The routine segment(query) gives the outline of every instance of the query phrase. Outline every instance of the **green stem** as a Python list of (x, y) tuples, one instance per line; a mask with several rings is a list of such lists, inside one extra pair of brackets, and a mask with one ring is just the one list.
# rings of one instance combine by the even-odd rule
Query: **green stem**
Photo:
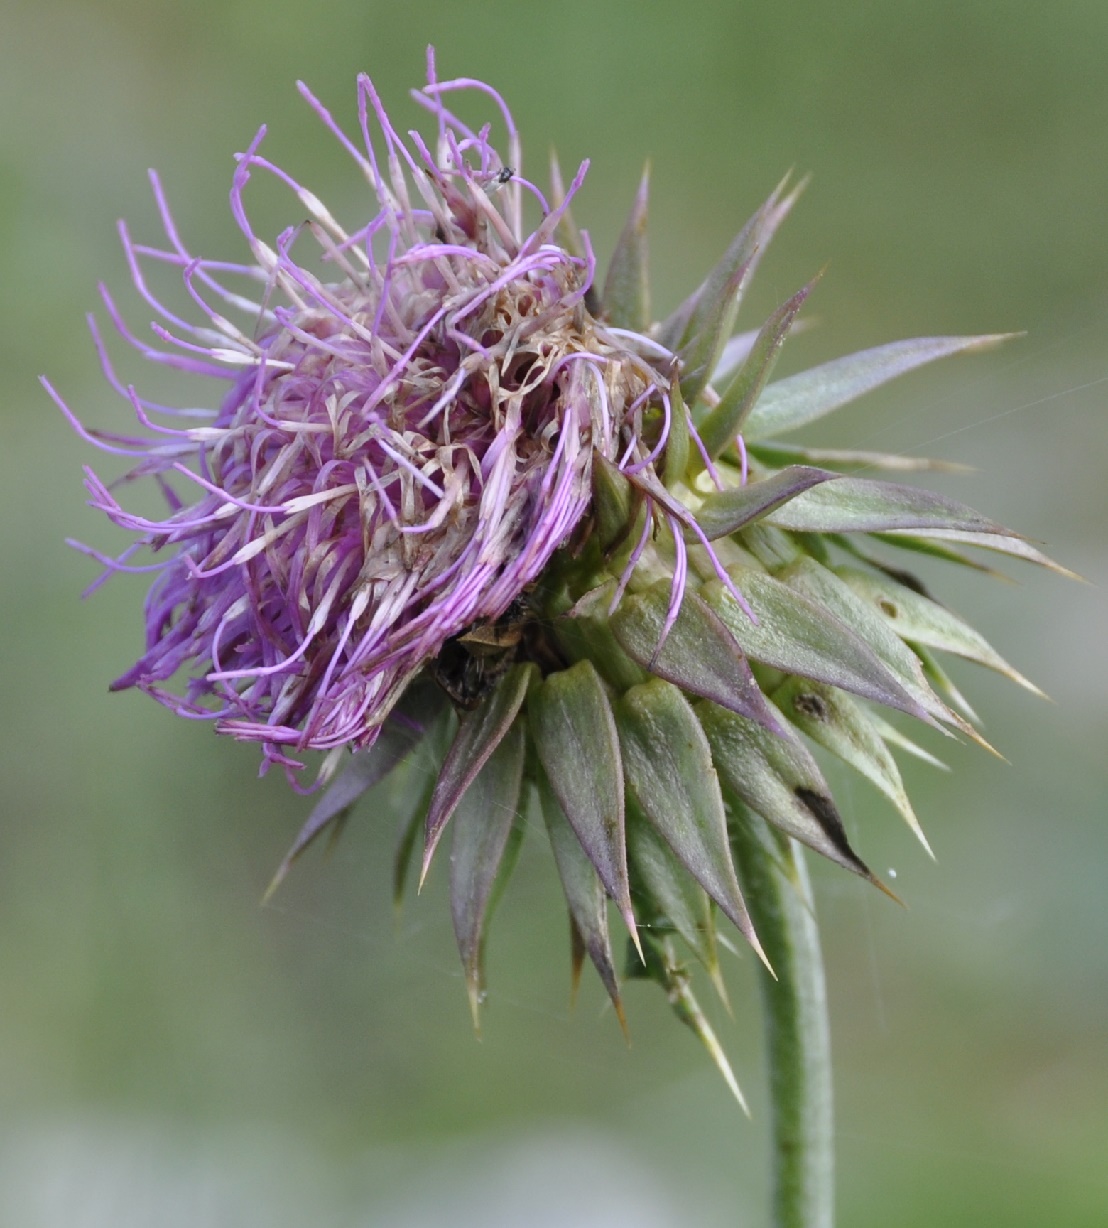
[(751, 918), (777, 978), (762, 969), (760, 975), (767, 1043), (774, 1130), (774, 1228), (830, 1228), (833, 1223), (833, 1128), (830, 1041), (823, 967), (810, 885), (800, 846), (767, 826), (760, 818), (744, 810), (733, 825), (732, 840)]

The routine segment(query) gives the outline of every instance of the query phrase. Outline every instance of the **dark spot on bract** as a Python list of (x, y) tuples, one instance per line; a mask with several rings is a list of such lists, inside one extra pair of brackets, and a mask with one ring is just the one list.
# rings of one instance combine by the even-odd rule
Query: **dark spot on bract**
[(886, 598), (882, 598), (877, 601), (878, 606), (885, 614), (891, 618), (896, 618), (899, 614), (899, 608), (894, 602)]
[(879, 570), (905, 587), (922, 596), (933, 599), (923, 582), (913, 573), (906, 570), (883, 564), (879, 564)]
[(825, 834), (837, 850), (854, 865), (868, 873), (864, 865), (850, 847), (841, 818), (832, 799), (812, 789), (802, 786), (794, 788), (794, 796), (814, 817)]
[(818, 721), (823, 722), (827, 721), (830, 715), (827, 703), (820, 695), (810, 692), (800, 692), (793, 698), (793, 705), (796, 710)]

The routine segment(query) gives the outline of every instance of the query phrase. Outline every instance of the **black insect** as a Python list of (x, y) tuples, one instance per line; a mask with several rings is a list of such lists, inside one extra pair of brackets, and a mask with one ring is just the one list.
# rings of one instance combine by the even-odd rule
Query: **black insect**
[(525, 598), (519, 597), (514, 600), (502, 616), (495, 621), (476, 623), (461, 634), (448, 640), (431, 666), (431, 674), (457, 707), (467, 711), (475, 708), (519, 657), (529, 613)]

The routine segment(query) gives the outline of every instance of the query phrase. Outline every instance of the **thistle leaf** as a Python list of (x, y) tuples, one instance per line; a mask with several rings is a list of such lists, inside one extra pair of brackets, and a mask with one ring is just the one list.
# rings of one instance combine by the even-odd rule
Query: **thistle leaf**
[(956, 474), (973, 473), (973, 467), (956, 462), (897, 454), (890, 454), (861, 450), (849, 450), (798, 446), (764, 442), (750, 445), (750, 453), (761, 462), (772, 467), (781, 467), (797, 463), (848, 470), (859, 467), (905, 472), (938, 472)]
[(742, 429), (748, 416), (762, 392), (775, 366), (781, 349), (802, 306), (819, 279), (821, 273), (776, 310), (762, 327), (747, 358), (723, 393), (717, 406), (706, 415), (698, 428), (703, 443), (712, 459), (718, 457)]
[(634, 502), (641, 498), (618, 468), (594, 448), (592, 459), (591, 475), (593, 506), (596, 517), (598, 537), (603, 550), (608, 551), (627, 537), (631, 521)]
[(943, 771), (950, 771), (949, 766), (903, 734), (902, 732), (876, 712), (870, 711), (868, 715), (871, 726), (887, 745), (894, 746), (930, 765)]
[(881, 886), (865, 864), (852, 850), (829, 790), (813, 758), (794, 733), (786, 732), (784, 736), (771, 734), (758, 725), (705, 700), (694, 707), (711, 749), (712, 758), (724, 787), (770, 823), (832, 861)]
[[(723, 348), (710, 382), (717, 388), (731, 378), (746, 359), (752, 350), (760, 330), (755, 329), (738, 333), (729, 338)], [(795, 320), (790, 331), (791, 336), (805, 332), (813, 323), (811, 318)]]
[[(1007, 533), (976, 532), (953, 529), (930, 529), (925, 533), (919, 532), (913, 533), (891, 532), (881, 536), (881, 540), (898, 547), (926, 551), (930, 545), (937, 554), (943, 542), (968, 545), (997, 552), (1042, 566), (1068, 579), (1083, 580), (1079, 574), (1055, 562), (1024, 539)], [(973, 561), (959, 558), (954, 561), (967, 561), (973, 566)], [(950, 559), (950, 553), (944, 553), (942, 557)]]
[(399, 918), (412, 859), (419, 832), (422, 825), (421, 821), (428, 811), (435, 784), (435, 777), (431, 776), (420, 793), (419, 801), (404, 821), (398, 835), (396, 849), (394, 854), (392, 880), (394, 914)]
[(918, 657), (900, 638), (880, 613), (833, 571), (812, 558), (802, 558), (781, 572), (780, 579), (793, 591), (818, 603), (863, 639), (903, 688), (931, 718), (931, 724), (941, 721), (960, 725), (959, 720), (934, 693), (928, 683)]
[(572, 661), (590, 660), (614, 690), (621, 691), (647, 680), (648, 675), (622, 649), (614, 635), (608, 612), (617, 589), (614, 578), (586, 593), (574, 606), (554, 620), (554, 631), (563, 653)]
[[(574, 220), (570, 209), (566, 209), (561, 216), (555, 234), (558, 245), (574, 257), (582, 260), (586, 259), (586, 247), (579, 228)], [(550, 156), (551, 205), (556, 209), (562, 205), (566, 195), (564, 182), (558, 158), (552, 149)]]
[(613, 633), (628, 656), (647, 671), (680, 687), (683, 691), (713, 700), (774, 730), (774, 719), (739, 645), (724, 623), (699, 595), (687, 589), (675, 622), (662, 644), (661, 638), (670, 599), (670, 582), (663, 579), (644, 592), (625, 598), (610, 621)]
[(896, 377), (924, 364), (956, 353), (988, 349), (1008, 339), (1008, 335), (920, 338), (898, 341), (834, 360), (769, 385), (748, 417), (744, 434), (748, 440), (764, 439), (792, 430), (825, 415)]
[(583, 850), (595, 868), (606, 891), (615, 902), (637, 946), (638, 940), (630, 896), (626, 856), (623, 780), (624, 772), (616, 723), (604, 686), (592, 663), (586, 659), (568, 669), (551, 674), (533, 692), (527, 709), (532, 738), (550, 785)]
[(821, 604), (757, 569), (733, 566), (726, 569), (758, 619), (755, 623), (742, 611), (720, 581), (711, 581), (700, 590), (705, 601), (720, 617), (747, 657), (779, 670), (826, 683), (905, 712), (927, 722), (932, 722), (926, 710), (863, 638)]
[(494, 889), (517, 817), (527, 738), (522, 723), (516, 722), (499, 742), (460, 799), (454, 819), (450, 875), (452, 919), (464, 970), (475, 1029), (479, 1026), (479, 1007), (484, 987), (483, 958), (485, 922), (490, 911)]
[[(587, 952), (584, 940), (571, 913), (568, 917), (570, 933), (570, 1011), (575, 1007), (582, 973)], [(629, 1035), (624, 1028), (624, 1034), (629, 1044)]]
[[(1009, 577), (936, 538), (894, 534), (874, 535), (874, 540), (881, 541), (893, 546), (971, 568), (998, 580), (1011, 582)], [(900, 569), (893, 567), (861, 548), (858, 538), (848, 535), (828, 535), (827, 539), (868, 565), (895, 578), (900, 574)]]
[(957, 728), (983, 749), (1004, 762), (1008, 762), (1004, 755), (982, 736), (977, 727), (982, 722), (966, 699), (943, 670), (928, 649), (921, 644), (915, 643), (910, 646), (919, 659), (925, 675), (929, 682), (936, 690), (950, 699), (951, 704), (967, 715), (964, 719), (955, 713), (954, 719)]
[(613, 1004), (622, 1029), (626, 1035), (626, 1023), (611, 951), (607, 915), (607, 904), (603, 886), (595, 868), (566, 817), (544, 773), (540, 773), (538, 783), (542, 811), (570, 915), (574, 932), (594, 965)]
[(425, 847), (420, 882), (421, 887), (444, 828), (475, 778), (506, 735), (522, 706), (529, 689), (539, 677), (537, 667), (529, 662), (511, 667), (486, 699), (462, 720), (451, 746), (444, 759), (432, 796), (425, 823)]
[(924, 675), (935, 689), (947, 697), (952, 705), (964, 716), (967, 723), (960, 726), (976, 740), (982, 741), (973, 726), (982, 724), (980, 717), (968, 701), (942, 668), (932, 653), (922, 644), (917, 643), (910, 646), (920, 663)]
[(783, 180), (754, 215), (746, 223), (701, 285), (680, 304), (658, 327), (658, 341), (669, 350), (675, 351), (702, 330), (698, 322), (707, 318), (713, 307), (719, 308), (721, 291), (733, 277), (736, 269), (747, 263), (757, 246), (753, 238), (767, 209), (778, 200), (785, 185)]
[(850, 696), (832, 687), (794, 677), (786, 680), (772, 695), (773, 702), (802, 732), (870, 780), (898, 809), (929, 855), (933, 853), (920, 827), (904, 787), (897, 765), (865, 708)]
[(649, 187), (649, 164), (645, 169), (631, 210), (611, 258), (601, 299), (601, 315), (614, 326), (645, 333), (650, 324), (647, 229), (647, 206)]
[(760, 330), (754, 329), (735, 334), (727, 340), (711, 377), (711, 384), (718, 385), (730, 378), (744, 362), (753, 348)]
[(826, 470), (802, 466), (792, 466), (761, 480), (746, 485), (707, 494), (695, 514), (695, 519), (710, 541), (733, 533), (773, 511), (823, 482), (841, 480), (840, 475)]
[(670, 1004), (678, 1019), (688, 1027), (698, 1038), (742, 1111), (749, 1117), (750, 1111), (734, 1072), (720, 1042), (689, 987), (688, 978), (674, 960), (671, 951), (667, 958), (665, 979), (663, 983)]
[(632, 874), (632, 890), (638, 916), (643, 928), (657, 934), (667, 927), (671, 928), (684, 940), (707, 971), (722, 1001), (727, 1005), (727, 996), (719, 964), (714, 921), (709, 896), (676, 858), (670, 847), (633, 804), (628, 811), (627, 830), (628, 853)]
[(646, 946), (646, 975), (662, 987), (673, 1010), (680, 1021), (690, 1028), (701, 1042), (742, 1110), (749, 1116), (749, 1110), (729, 1062), (715, 1034), (690, 988), (688, 972), (676, 957), (672, 942), (666, 938), (660, 941), (648, 938)]
[(891, 580), (855, 569), (843, 567), (837, 570), (840, 577), (859, 595), (877, 609), (901, 638), (909, 642), (952, 653), (992, 669), (1041, 697), (1043, 692), (1007, 663), (978, 632), (962, 619), (936, 602)]
[(691, 436), (688, 411), (681, 394), (680, 385), (674, 384), (670, 391), (670, 425), (665, 447), (663, 477), (665, 487), (671, 491), (679, 482), (685, 481), (691, 451)]
[(1013, 536), (1009, 531), (962, 504), (919, 488), (843, 475), (836, 481), (805, 492), (771, 514), (770, 521), (778, 527), (794, 531), (828, 533), (874, 532), (883, 533), (898, 530), (968, 531), (983, 535)]
[(756, 214), (746, 224), (702, 285), (660, 329), (660, 339), (669, 349), (678, 349), (684, 366), (681, 388), (687, 404), (693, 404), (717, 365), (725, 343), (732, 329), (743, 289), (775, 231), (794, 203), (800, 187), (782, 199), (785, 184), (783, 180)]
[(708, 743), (688, 702), (677, 687), (659, 678), (627, 691), (615, 707), (627, 784), (642, 812), (667, 843), (682, 864), (737, 927), (761, 958), (765, 958), (748, 916), (735, 873), (727, 836), (724, 806)]
[(755, 249), (746, 251), (747, 260), (733, 269), (728, 279), (721, 284), (710, 301), (712, 311), (696, 312), (690, 324), (697, 329), (678, 353), (685, 373), (681, 380), (681, 390), (688, 403), (694, 404), (708, 382), (708, 378), (734, 320), (747, 278), (753, 268)]
[(404, 760), (426, 735), (445, 706), (439, 689), (429, 686), (412, 686), (399, 701), (371, 747), (351, 755), (348, 763), (323, 794), (316, 804), (278, 868), (265, 894), (267, 901), (286, 876), (293, 863), (314, 839), (331, 823), (342, 819), (362, 795), (384, 779)]

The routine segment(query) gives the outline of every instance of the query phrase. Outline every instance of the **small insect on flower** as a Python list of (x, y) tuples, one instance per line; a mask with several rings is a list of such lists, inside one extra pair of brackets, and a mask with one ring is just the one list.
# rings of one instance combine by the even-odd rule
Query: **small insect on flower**
[[(150, 178), (166, 239), (155, 247), (119, 230), (136, 291), (154, 313), (153, 342), (139, 339), (104, 288), (104, 307), (121, 336), (151, 362), (193, 375), (207, 391), (182, 409), (151, 401), (119, 377), (95, 323), (92, 334), (107, 378), (139, 422), (131, 435), (87, 429), (48, 382), (49, 394), (82, 437), (132, 466), (119, 483), (85, 470), (90, 502), (133, 539), (115, 559), (83, 546), (111, 574), (152, 572), (142, 656), (115, 681), (260, 749), (295, 781), (302, 751), (323, 750), (325, 792), (279, 871), (418, 745), (441, 760), (424, 816), (423, 874), (450, 823), (452, 913), (474, 1011), (482, 995), (484, 932), (497, 885), (510, 871), (532, 797), (543, 816), (572, 921), (574, 979), (587, 955), (623, 1018), (607, 919), (611, 901), (628, 929), (634, 973), (655, 979), (734, 1083), (691, 989), (679, 943), (722, 990), (715, 929), (720, 913), (760, 952), (733, 863), (732, 834), (759, 814), (777, 831), (877, 884), (853, 848), (802, 733), (857, 769), (885, 794), (923, 841), (889, 747), (916, 749), (877, 709), (879, 705), (979, 740), (968, 709), (933, 654), (952, 651), (1028, 685), (985, 641), (884, 556), (901, 548), (967, 564), (978, 547), (1053, 566), (1027, 542), (962, 505), (914, 488), (849, 475), (852, 467), (929, 468), (930, 462), (789, 446), (778, 438), (898, 375), (943, 356), (989, 348), (999, 337), (941, 337), (895, 342), (771, 383), (774, 363), (814, 283), (793, 294), (758, 331), (732, 335), (742, 293), (799, 190), (775, 189), (701, 284), (666, 321), (651, 323), (646, 278), (646, 176), (601, 285), (588, 235), (570, 217), (588, 163), (565, 188), (555, 164), (551, 198), (523, 174), (520, 140), (506, 104), (491, 86), (466, 78), (440, 81), (429, 53), (427, 84), (413, 95), (430, 117), (431, 136), (396, 133), (369, 77), (358, 78), (358, 138), (350, 138), (306, 85), (299, 90), (370, 188), (373, 208), (351, 228), (262, 151), (263, 128), (237, 158), (230, 208), (250, 254), (239, 263), (194, 256), (178, 231), (159, 177)], [(295, 223), (269, 241), (254, 230), (245, 201), (253, 177), (270, 176), (292, 192)], [(448, 105), (462, 91), (482, 99), (505, 130), (508, 160)], [(149, 478), (167, 505), (160, 518), (127, 510), (115, 492)], [(150, 288), (151, 267), (179, 272), (190, 313), (167, 306)], [(416, 827), (407, 827), (394, 879), (402, 891)]]
[(523, 595), (515, 599), (501, 618), (495, 622), (477, 625), (445, 644), (431, 666), (432, 675), (459, 709), (472, 710), (490, 692), (512, 663), (518, 659), (528, 621), (527, 604)]

